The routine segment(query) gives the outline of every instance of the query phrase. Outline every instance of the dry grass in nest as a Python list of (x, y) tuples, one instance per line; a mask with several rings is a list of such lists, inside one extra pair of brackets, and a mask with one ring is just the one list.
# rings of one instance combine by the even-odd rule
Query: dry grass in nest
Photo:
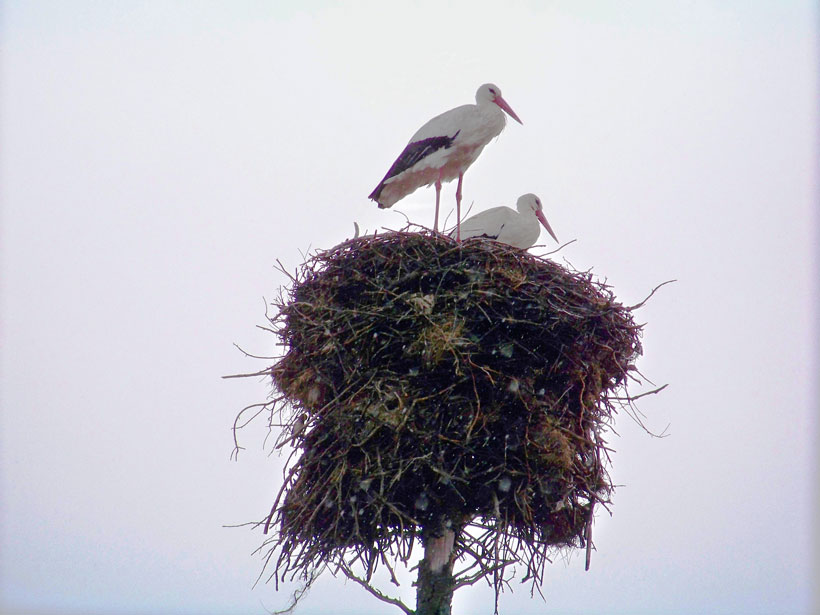
[(554, 548), (588, 546), (594, 506), (608, 503), (612, 487), (606, 470), (607, 450), (602, 436), (612, 419), (620, 390), (641, 351), (639, 332), (629, 309), (616, 302), (609, 288), (592, 277), (503, 244), (485, 240), (455, 241), (432, 233), (393, 232), (354, 239), (311, 257), (297, 272), (270, 321), (286, 353), (269, 371), (279, 395), (268, 407), (280, 413), (296, 452), (265, 528), (276, 529), (265, 545), (272, 578), (310, 578), (325, 563), (337, 571), (361, 563), (367, 580), (377, 566), (396, 558), (406, 562), (423, 529), (444, 525), (457, 531), (456, 550), (465, 567), (456, 578), (457, 586), (487, 577), (497, 589), (510, 578), (513, 562), (526, 566), (525, 578), (538, 585)]

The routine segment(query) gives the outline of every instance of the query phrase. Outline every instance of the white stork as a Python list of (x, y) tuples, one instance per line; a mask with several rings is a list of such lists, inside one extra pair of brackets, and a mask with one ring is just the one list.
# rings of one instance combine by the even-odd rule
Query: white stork
[(556, 242), (558, 241), (543, 212), (541, 200), (534, 194), (529, 193), (521, 196), (517, 202), (517, 212), (509, 207), (502, 206), (489, 209), (472, 216), (461, 223), (461, 237), (465, 239), (472, 237), (487, 237), (518, 248), (525, 249), (532, 247), (538, 240), (540, 233), (539, 221)]
[(493, 84), (484, 84), (476, 91), (476, 104), (463, 105), (436, 116), (421, 127), (413, 136), (380, 183), (369, 196), (381, 208), (388, 208), (420, 187), (436, 184), (436, 209), (433, 229), (438, 231), (438, 221), (441, 184), (459, 178), (456, 192), (457, 218), (456, 236), (460, 239), (459, 226), (463, 176), (468, 167), (476, 160), (485, 146), (502, 131), (506, 124), (505, 112), (518, 122), (522, 122), (504, 99), (499, 88)]

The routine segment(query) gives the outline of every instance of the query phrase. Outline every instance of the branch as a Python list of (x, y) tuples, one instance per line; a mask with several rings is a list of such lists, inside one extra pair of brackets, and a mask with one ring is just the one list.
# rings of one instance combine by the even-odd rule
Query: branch
[(271, 371), (269, 367), (254, 373), (239, 374), (225, 375), (221, 377), (224, 379), (240, 378), (251, 377), (255, 377), (269, 375)]
[(278, 266), (273, 267), (285, 275), (290, 279), (292, 283), (298, 283), (297, 278), (288, 271), (284, 266), (279, 259), (275, 259)]
[(339, 567), (345, 575), (347, 577), (360, 585), (377, 598), (382, 601), (400, 608), (406, 615), (415, 615), (415, 611), (411, 609), (399, 599), (388, 596), (354, 574), (347, 566), (344, 562), (339, 562)]
[[(567, 246), (577, 241), (577, 239), (573, 239), (562, 244), (550, 251), (546, 252), (543, 256), (549, 256), (556, 253), (561, 251)], [(542, 247), (546, 247), (546, 246), (542, 244)]]
[(669, 280), (662, 283), (655, 287), (645, 299), (639, 303), (629, 307), (626, 309), (633, 310), (638, 309), (644, 305), (655, 293), (659, 289), (663, 286), (670, 283), (678, 281), (674, 279), (673, 280)]
[(322, 569), (312, 571), (302, 587), (296, 589), (291, 596), (289, 605), (285, 609), (268, 612), (272, 615), (289, 615), (293, 613), (299, 601), (309, 590), (316, 579), (317, 579), (324, 567), (320, 568)]
[[(244, 449), (238, 443), (238, 438), (237, 434), (238, 430), (243, 428), (267, 409), (269, 409), (276, 404), (277, 400), (268, 401), (268, 402), (252, 404), (241, 410), (235, 419), (232, 429), (235, 447), (231, 456), (238, 459), (239, 450)], [(259, 408), (250, 418), (245, 420), (241, 425), (239, 424), (242, 417), (245, 412), (255, 408)]]
[(279, 358), (279, 357), (258, 356), (250, 353), (246, 351), (237, 344), (233, 343), (234, 346), (247, 357), (256, 359), (267, 360), (275, 360)]
[(479, 571), (467, 576), (461, 576), (461, 578), (457, 578), (454, 587), (454, 591), (464, 586), (472, 585), (481, 580), (487, 580), (487, 576), (495, 572), (503, 569), (510, 565), (513, 565), (517, 562), (513, 560), (505, 560), (490, 567), (486, 567), (481, 564)]
[[(590, 507), (585, 529), (584, 531), (586, 544), (585, 561), (585, 571), (589, 570), (591, 561), (592, 541), (592, 527), (595, 502), (595, 495), (593, 491), (590, 500)], [(600, 466), (600, 460), (596, 461)]]
[(611, 399), (619, 401), (627, 401), (632, 402), (636, 400), (649, 395), (656, 394), (662, 391), (670, 385), (667, 383), (657, 388), (634, 396), (630, 395), (626, 397), (612, 397)]

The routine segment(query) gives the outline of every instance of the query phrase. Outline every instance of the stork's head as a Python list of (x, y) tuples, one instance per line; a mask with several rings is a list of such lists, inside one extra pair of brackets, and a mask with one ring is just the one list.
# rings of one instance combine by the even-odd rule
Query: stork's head
[(491, 83), (488, 83), (481, 86), (476, 93), (476, 100), (477, 104), (489, 103), (493, 103), (497, 105), (512, 118), (521, 124), (523, 123), (509, 105), (503, 98), (499, 87)]
[(528, 193), (518, 198), (517, 205), (517, 209), (520, 214), (527, 216), (534, 215), (540, 222), (556, 242), (558, 242), (557, 238), (550, 226), (543, 212), (543, 207), (540, 198), (534, 194)]

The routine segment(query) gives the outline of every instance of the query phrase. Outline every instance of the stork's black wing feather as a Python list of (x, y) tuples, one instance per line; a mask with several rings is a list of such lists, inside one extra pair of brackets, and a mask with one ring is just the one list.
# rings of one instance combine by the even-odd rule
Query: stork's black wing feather
[[(497, 240), (501, 233), (504, 227), (503, 223), (497, 235), (492, 235), (487, 233), (483, 233), (479, 235), (474, 235), (473, 237), (493, 239), (491, 240)], [(452, 237), (456, 234), (456, 229), (454, 229), (448, 234)]]
[(496, 241), (501, 234), (505, 225), (506, 224), (502, 224), (498, 231), (495, 235), (485, 234), (485, 236), (490, 238)]
[(450, 148), (460, 131), (457, 131), (452, 137), (448, 136), (442, 136), (425, 139), (409, 143), (392, 165), (380, 183), (376, 188), (369, 196), (370, 199), (377, 200), (386, 180), (397, 175), (410, 168), (419, 161), (439, 150)]

